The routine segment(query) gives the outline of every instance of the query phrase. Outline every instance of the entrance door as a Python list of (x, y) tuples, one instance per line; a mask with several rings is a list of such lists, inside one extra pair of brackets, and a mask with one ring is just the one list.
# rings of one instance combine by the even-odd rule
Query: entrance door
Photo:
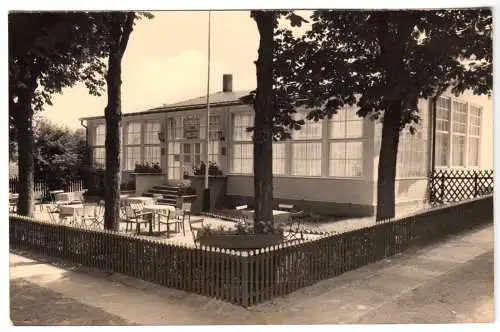
[(193, 174), (193, 167), (199, 167), (201, 160), (201, 143), (182, 143), (182, 170), (183, 170), (182, 174), (186, 173)]

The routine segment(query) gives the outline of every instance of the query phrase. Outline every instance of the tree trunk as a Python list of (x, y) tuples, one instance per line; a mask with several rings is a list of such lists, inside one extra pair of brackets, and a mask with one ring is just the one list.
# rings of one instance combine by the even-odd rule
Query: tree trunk
[(106, 145), (106, 162), (104, 179), (105, 189), (105, 206), (104, 225), (105, 229), (114, 230), (118, 230), (118, 223), (120, 204), (120, 192), (121, 174), (120, 163), (121, 149), (120, 124), (122, 119), (121, 104), (121, 56), (117, 47), (112, 47), (112, 51), (109, 57), (108, 64), (108, 72), (106, 76), (108, 103), (105, 110), (106, 128), (105, 147)]
[(402, 101), (396, 100), (391, 102), (384, 116), (382, 130), (381, 144), (379, 157), (377, 191), (377, 199), (376, 220), (379, 221), (395, 217), (395, 183), (397, 159), (397, 154), (399, 142), (400, 126), (402, 110)]
[(105, 140), (106, 152), (106, 164), (104, 177), (105, 193), (105, 203), (104, 228), (111, 230), (118, 230), (119, 222), (121, 170), (120, 165), (121, 149), (120, 125), (122, 120), (121, 101), (121, 62), (132, 30), (135, 17), (135, 13), (131, 12), (125, 13), (112, 13), (111, 24), (111, 34), (112, 40), (110, 44), (110, 51), (108, 61), (108, 71), (106, 76), (108, 103), (105, 110), (106, 128), (106, 136)]
[(33, 217), (34, 186), (34, 144), (33, 127), (32, 123), (33, 119), (33, 110), (31, 104), (31, 100), (37, 84), (33, 84), (32, 88), (24, 89), (19, 93), (16, 110), (13, 109), (16, 128), (18, 135), (18, 181), (19, 199), (17, 209), (17, 214)]
[(254, 229), (256, 233), (265, 233), (270, 231), (273, 223), (273, 195), (272, 150), (272, 127), (273, 105), (273, 49), (274, 21), (277, 19), (275, 13), (271, 11), (258, 11), (252, 13), (257, 24), (260, 35), (260, 41), (258, 55), (258, 59), (256, 63), (257, 81), (257, 89), (254, 107), (255, 113), (253, 140), (254, 148), (254, 202), (255, 206)]

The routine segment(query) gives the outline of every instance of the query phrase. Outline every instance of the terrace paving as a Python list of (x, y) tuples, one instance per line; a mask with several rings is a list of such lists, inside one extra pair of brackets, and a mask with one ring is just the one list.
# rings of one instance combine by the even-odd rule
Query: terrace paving
[[(354, 218), (331, 217), (325, 217), (324, 221), (316, 223), (304, 223), (301, 228), (315, 232), (336, 233), (342, 233), (376, 225), (375, 216), (369, 217)], [(189, 225), (185, 224), (186, 234), (178, 233), (174, 233), (150, 236), (144, 233), (139, 237), (185, 246), (194, 246), (192, 235), (189, 231)], [(232, 222), (210, 217), (203, 216), (204, 221), (204, 225), (209, 225), (215, 229), (222, 227), (226, 229), (234, 228), (235, 224)], [(46, 208), (46, 205), (42, 205), (42, 209), (37, 206), (35, 210), (35, 219), (47, 222), (51, 220)], [(430, 206), (422, 206), (420, 207), (402, 210), (397, 211), (396, 218), (400, 218), (420, 211)], [(312, 240), (321, 237), (319, 234), (304, 234), (304, 240)], [(120, 224), (120, 232), (125, 233), (125, 224)], [(129, 231), (128, 234), (135, 234), (135, 231)]]

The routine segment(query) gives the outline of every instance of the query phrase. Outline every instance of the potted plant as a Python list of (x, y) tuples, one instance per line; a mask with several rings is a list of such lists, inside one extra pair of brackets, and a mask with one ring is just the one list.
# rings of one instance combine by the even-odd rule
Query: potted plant
[(135, 166), (134, 172), (137, 173), (162, 173), (162, 170), (159, 164), (160, 163), (151, 163), (148, 162), (144, 163), (137, 163)]
[[(215, 162), (209, 162), (208, 171), (209, 176), (218, 176), (223, 175), (223, 173)], [(199, 167), (193, 167), (193, 171), (194, 175), (205, 175), (206, 169), (206, 165), (202, 160)]]
[(209, 226), (205, 226), (199, 231), (197, 235), (200, 245), (210, 246), (231, 249), (255, 249), (262, 248), (282, 243), (284, 238), (283, 233), (283, 229), (280, 227), (273, 227), (266, 223), (268, 226), (265, 233), (257, 234), (254, 232), (253, 223), (246, 221), (237, 222), (234, 228), (225, 228), (221, 226), (215, 229)]

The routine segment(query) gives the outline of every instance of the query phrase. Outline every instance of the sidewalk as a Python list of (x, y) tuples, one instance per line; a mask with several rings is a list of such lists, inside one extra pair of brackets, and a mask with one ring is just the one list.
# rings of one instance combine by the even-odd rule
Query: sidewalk
[[(114, 325), (249, 324), (420, 323), (485, 322), (494, 321), (493, 296), (493, 224), (453, 237), (435, 245), (405, 253), (316, 284), (275, 300), (246, 309), (213, 299), (159, 286), (124, 276), (92, 270), (79, 270), (60, 262), (48, 264), (45, 257), (15, 252), (10, 254), (11, 304), (11, 318), (15, 324), (38, 325)], [(62, 302), (67, 304), (52, 312), (44, 308), (58, 305)], [(53, 317), (55, 311), (59, 316)]]

